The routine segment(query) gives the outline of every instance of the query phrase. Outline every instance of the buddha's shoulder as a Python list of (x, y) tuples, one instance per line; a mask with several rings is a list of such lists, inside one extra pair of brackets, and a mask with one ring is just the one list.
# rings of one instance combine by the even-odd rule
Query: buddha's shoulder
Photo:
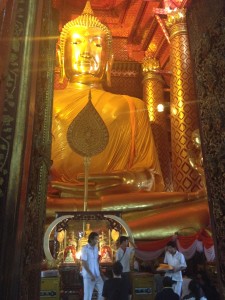
[(128, 95), (124, 94), (120, 94), (108, 92), (105, 91), (106, 93), (112, 95), (114, 97), (122, 98), (127, 99), (129, 99), (137, 101), (142, 101), (142, 100), (136, 97), (135, 97)]
[(98, 91), (96, 92), (100, 94), (103, 99), (107, 99), (110, 102), (114, 103), (118, 103), (122, 104), (123, 103), (130, 106), (131, 105), (135, 105), (136, 107), (140, 107), (145, 106), (145, 105), (144, 101), (138, 98), (131, 96), (123, 94), (119, 94), (113, 93), (106, 91)]
[[(141, 106), (145, 105), (144, 101), (138, 98), (127, 95), (120, 94), (116, 94), (108, 91), (96, 89), (91, 89), (91, 96), (93, 103), (101, 101), (115, 103), (119, 102), (120, 103), (126, 103), (130, 105), (134, 104), (137, 106)], [(77, 90), (69, 87), (61, 90), (55, 90), (54, 93), (54, 101), (59, 101), (63, 100), (66, 101), (70, 101), (70, 99), (74, 101), (85, 98), (88, 99), (89, 95), (90, 87), (89, 89), (81, 90)]]
[(79, 90), (69, 87), (67, 87), (63, 89), (55, 89), (54, 92), (54, 99), (61, 98), (66, 98), (67, 96), (82, 95), (88, 95), (89, 91), (87, 90)]

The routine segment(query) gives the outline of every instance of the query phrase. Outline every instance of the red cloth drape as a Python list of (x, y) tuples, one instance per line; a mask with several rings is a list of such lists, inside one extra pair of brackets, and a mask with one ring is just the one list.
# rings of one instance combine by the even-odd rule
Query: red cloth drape
[(203, 245), (206, 249), (208, 249), (213, 246), (213, 240), (211, 235), (208, 231), (203, 229), (195, 234), (190, 236), (180, 236), (182, 235), (176, 236), (172, 236), (165, 239), (152, 241), (136, 241), (136, 245), (139, 250), (146, 251), (157, 251), (164, 248), (169, 241), (171, 240), (178, 239), (181, 246), (186, 249), (190, 247), (196, 240), (198, 240), (202, 241)]

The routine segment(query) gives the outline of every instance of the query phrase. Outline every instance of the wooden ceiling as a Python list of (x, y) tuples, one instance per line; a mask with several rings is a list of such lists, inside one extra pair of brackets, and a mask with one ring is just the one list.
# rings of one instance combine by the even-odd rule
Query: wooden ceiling
[[(165, 12), (165, 8), (171, 8), (169, 9), (180, 8), (186, 6), (188, 1), (186, 0), (101, 0), (90, 0), (91, 5), (95, 15), (100, 21), (108, 26), (112, 32), (115, 60), (120, 61), (135, 61), (141, 63), (146, 54), (151, 57), (159, 60), (162, 71), (166, 73), (170, 71), (169, 60), (170, 51), (168, 33), (165, 24), (166, 15)], [(59, 31), (64, 24), (70, 20), (75, 18), (81, 14), (85, 6), (87, 0), (53, 0), (53, 6), (59, 11), (60, 23)]]

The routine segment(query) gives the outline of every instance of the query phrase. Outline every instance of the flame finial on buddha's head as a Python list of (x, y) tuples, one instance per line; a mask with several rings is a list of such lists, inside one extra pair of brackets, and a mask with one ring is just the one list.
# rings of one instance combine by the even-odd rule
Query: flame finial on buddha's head
[(85, 14), (94, 15), (93, 11), (91, 7), (90, 1), (87, 1), (84, 9), (82, 13), (83, 16)]

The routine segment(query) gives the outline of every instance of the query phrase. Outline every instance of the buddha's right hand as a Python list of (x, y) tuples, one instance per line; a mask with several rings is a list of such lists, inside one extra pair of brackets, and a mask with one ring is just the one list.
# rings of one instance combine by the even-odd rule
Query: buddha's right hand
[[(155, 179), (154, 173), (150, 170), (146, 169), (141, 169), (142, 170), (116, 172), (97, 174), (90, 174), (88, 177), (88, 193), (90, 197), (98, 198), (99, 196), (104, 195), (118, 193), (124, 193), (138, 191), (150, 191), (154, 189)], [(84, 193), (85, 185), (84, 186), (85, 175), (83, 174), (78, 175), (78, 179), (77, 183), (67, 183), (55, 181), (51, 183), (52, 187), (59, 191), (61, 197), (82, 197)]]

